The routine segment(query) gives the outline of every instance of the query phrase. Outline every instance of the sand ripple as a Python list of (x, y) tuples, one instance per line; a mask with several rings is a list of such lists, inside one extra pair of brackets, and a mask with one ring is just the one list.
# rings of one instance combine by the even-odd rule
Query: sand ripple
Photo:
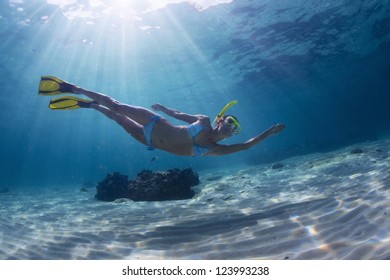
[(363, 154), (351, 154), (352, 146), (330, 153), (296, 157), (285, 161), (281, 169), (274, 169), (269, 165), (261, 165), (238, 170), (220, 170), (201, 175), (202, 184), (198, 187), (195, 199), (185, 201), (108, 203), (95, 201), (93, 191), (82, 193), (74, 189), (56, 191), (52, 190), (41, 193), (12, 192), (0, 195), (0, 259), (242, 259), (246, 258), (273, 259), (390, 259), (390, 165), (389, 154), (390, 140), (365, 144)]

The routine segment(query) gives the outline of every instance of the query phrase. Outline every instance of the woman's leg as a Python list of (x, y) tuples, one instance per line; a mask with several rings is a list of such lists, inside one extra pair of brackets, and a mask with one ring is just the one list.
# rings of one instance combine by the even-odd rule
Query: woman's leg
[(73, 87), (73, 93), (85, 95), (92, 99), (101, 105), (109, 109), (113, 113), (125, 116), (133, 120), (142, 126), (147, 124), (151, 122), (152, 117), (157, 115), (152, 111), (142, 107), (128, 105), (120, 102), (106, 95), (88, 90), (75, 86)]
[(120, 125), (133, 137), (140, 142), (145, 145), (147, 145), (146, 140), (144, 135), (143, 126), (129, 118), (123, 115), (115, 113), (109, 109), (98, 104), (93, 103), (90, 107), (102, 113), (106, 116), (113, 120), (114, 120)]

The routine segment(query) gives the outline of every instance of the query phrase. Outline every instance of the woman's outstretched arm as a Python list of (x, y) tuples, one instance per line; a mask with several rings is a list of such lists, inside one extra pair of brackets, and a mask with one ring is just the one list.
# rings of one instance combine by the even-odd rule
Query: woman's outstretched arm
[(272, 135), (278, 134), (279, 133), (285, 129), (285, 125), (284, 124), (280, 124), (278, 123), (262, 133), (254, 137), (243, 143), (230, 145), (216, 145), (214, 149), (207, 154), (208, 155), (213, 155), (215, 156), (229, 154), (237, 152), (244, 150), (246, 150), (258, 144), (263, 141), (267, 138)]
[(191, 124), (197, 121), (202, 118), (207, 117), (203, 115), (192, 115), (185, 113), (179, 111), (174, 109), (168, 108), (158, 103), (151, 106), (156, 111), (160, 111), (170, 116), (179, 120), (181, 120)]

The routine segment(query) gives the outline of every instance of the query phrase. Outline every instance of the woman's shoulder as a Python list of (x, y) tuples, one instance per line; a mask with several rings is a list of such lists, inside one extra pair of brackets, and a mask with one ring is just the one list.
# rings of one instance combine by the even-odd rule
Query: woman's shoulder
[(210, 118), (206, 115), (197, 115), (198, 119), (198, 122), (202, 124), (203, 125), (210, 125)]

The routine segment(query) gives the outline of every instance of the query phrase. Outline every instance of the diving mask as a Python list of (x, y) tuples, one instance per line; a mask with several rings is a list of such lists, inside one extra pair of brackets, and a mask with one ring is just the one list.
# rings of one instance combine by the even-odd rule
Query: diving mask
[(234, 127), (234, 132), (235, 134), (239, 134), (241, 131), (241, 127), (237, 119), (233, 116), (227, 116), (225, 120), (226, 124), (227, 124), (232, 127)]

